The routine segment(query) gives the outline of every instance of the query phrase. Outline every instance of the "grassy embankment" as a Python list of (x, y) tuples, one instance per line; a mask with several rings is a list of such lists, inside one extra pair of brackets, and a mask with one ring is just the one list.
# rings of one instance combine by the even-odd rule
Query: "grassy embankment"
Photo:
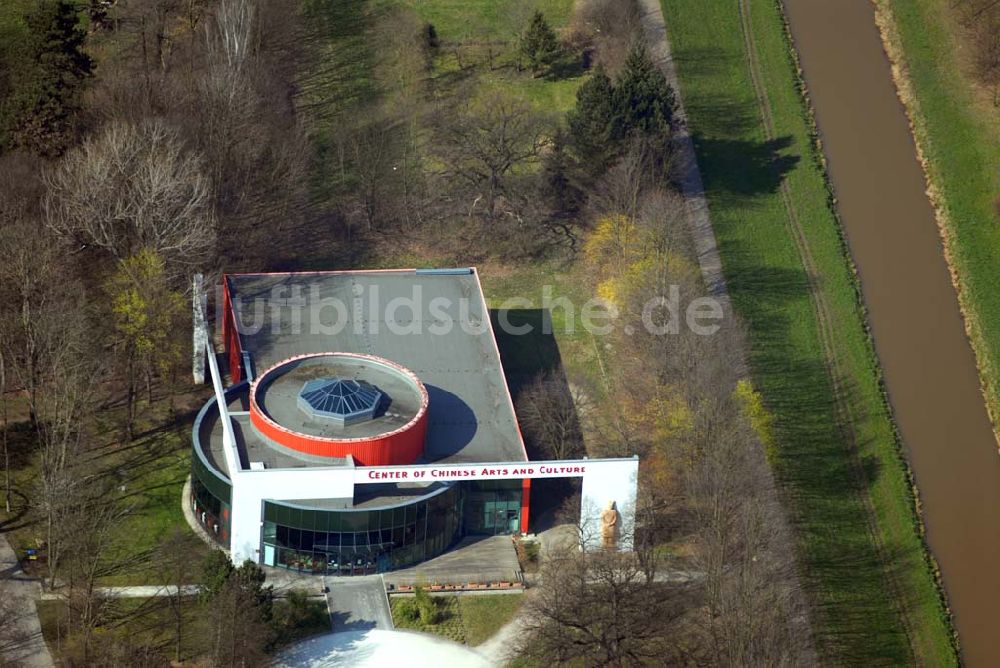
[[(439, 619), (435, 624), (424, 624), (419, 620), (407, 622), (394, 613), (394, 622), (397, 628), (410, 629), (440, 635), (457, 642), (475, 646), (482, 644), (513, 618), (523, 603), (523, 594), (503, 594), (501, 595), (473, 595), (433, 597), (437, 603)], [(394, 596), (390, 602), (394, 612), (401, 598)]]
[(939, 221), (947, 243), (948, 257), (978, 362), (994, 430), (1000, 426), (1000, 272), (1000, 224), (1000, 109), (994, 106), (988, 92), (981, 89), (970, 77), (969, 45), (964, 42), (953, 14), (955, 4), (942, 0), (915, 0), (911, 2), (877, 0), (875, 4), (884, 41), (894, 65), (898, 87), (912, 124)]
[(744, 4), (752, 41), (747, 41), (736, 3), (698, 0), (662, 0), (729, 286), (735, 306), (749, 326), (751, 374), (774, 416), (779, 445), (773, 459), (796, 532), (801, 573), (813, 616), (814, 635), (825, 662), (845, 664), (956, 663), (951, 630), (922, 538), (908, 473), (880, 386), (878, 369), (859, 304), (857, 282), (848, 261), (803, 102), (779, 10), (773, 0), (750, 0)]

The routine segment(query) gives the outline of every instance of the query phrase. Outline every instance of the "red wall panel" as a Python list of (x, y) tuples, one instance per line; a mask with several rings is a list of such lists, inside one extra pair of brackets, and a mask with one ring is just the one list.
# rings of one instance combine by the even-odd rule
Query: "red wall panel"
[(372, 439), (336, 440), (292, 432), (277, 425), (261, 412), (255, 403), (251, 404), (250, 418), (253, 424), (261, 434), (285, 447), (307, 454), (326, 457), (341, 457), (352, 456), (359, 466), (402, 465), (414, 463), (422, 455), (426, 432), (427, 412), (423, 412), (412, 422), (401, 430)]
[(235, 316), (235, 310), (231, 300), (228, 278), (224, 275), (222, 280), (223, 288), (223, 344), (226, 349), (232, 382), (233, 386), (242, 380), (242, 371), (241, 367), (242, 351), (237, 323)]

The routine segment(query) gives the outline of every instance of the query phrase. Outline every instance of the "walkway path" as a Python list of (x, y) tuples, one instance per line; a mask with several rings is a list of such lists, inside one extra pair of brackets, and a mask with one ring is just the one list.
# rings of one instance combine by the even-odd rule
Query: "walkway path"
[(338, 578), (327, 595), (327, 600), (333, 629), (335, 633), (350, 631), (366, 631), (372, 629), (393, 630), (394, 627), (383, 581), (381, 576), (357, 576), (349, 578)]
[[(175, 596), (178, 588), (172, 585), (136, 585), (134, 586), (98, 587), (97, 591), (107, 598), (150, 598)], [(181, 588), (182, 596), (196, 596), (200, 591), (200, 587), (196, 585), (186, 585)], [(58, 592), (46, 592), (41, 594), (41, 600), (55, 600), (63, 598), (64, 594)]]
[(475, 536), (465, 538), (453, 548), (438, 556), (417, 565), (385, 574), (386, 582), (396, 585), (405, 584), (466, 584), (470, 582), (514, 582), (520, 580), (520, 567), (511, 537), (503, 535), (486, 537)]
[(664, 20), (659, 0), (638, 0), (645, 37), (653, 61), (658, 63), (675, 94), (674, 116), (678, 126), (673, 138), (679, 166), (681, 191), (684, 196), (688, 215), (688, 222), (703, 279), (709, 293), (721, 302), (725, 313), (730, 314), (730, 303), (716, 239), (709, 215), (709, 210), (683, 103), (679, 84), (670, 49)]
[(5, 615), (5, 621), (10, 620), (14, 622), (15, 642), (0, 642), (3, 652), (3, 660), (25, 668), (51, 668), (54, 664), (41, 632), (41, 627), (37, 612), (36, 601), (40, 599), (41, 587), (37, 580), (29, 577), (23, 572), (13, 550), (9, 544), (5, 535), (0, 532), (0, 603), (4, 608), (0, 613)]
[[(501, 628), (492, 637), (473, 649), (496, 666), (505, 666), (514, 656), (514, 649), (518, 640), (524, 637), (526, 626), (525, 616), (523, 613), (516, 616)], [(531, 596), (530, 592), (524, 596)]]

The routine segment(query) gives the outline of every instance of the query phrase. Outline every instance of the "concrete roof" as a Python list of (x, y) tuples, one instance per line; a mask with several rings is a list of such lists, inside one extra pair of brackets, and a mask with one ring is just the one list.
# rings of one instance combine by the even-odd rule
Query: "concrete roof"
[[(367, 353), (388, 359), (409, 368), (426, 385), (430, 398), (424, 462), (471, 462), (526, 461), (526, 457), (478, 281), (473, 269), (441, 274), (404, 270), (384, 271), (228, 275), (229, 289), (241, 328), (241, 346), (252, 355), (254, 369), (260, 372), (283, 360), (298, 355), (327, 352)], [(318, 465), (271, 448), (273, 461), (268, 467)], [(401, 306), (392, 311), (391, 304), (399, 299), (413, 300), (415, 307)], [(259, 444), (245, 436), (246, 447), (254, 450)], [(249, 456), (252, 461), (264, 461), (262, 454)], [(411, 331), (399, 334), (400, 327)]]

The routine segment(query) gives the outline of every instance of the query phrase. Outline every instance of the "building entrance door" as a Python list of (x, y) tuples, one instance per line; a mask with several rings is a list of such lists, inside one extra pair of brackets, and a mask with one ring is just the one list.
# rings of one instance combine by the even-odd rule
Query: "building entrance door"
[(470, 533), (482, 533), (495, 535), (510, 534), (517, 532), (520, 525), (520, 502), (516, 500), (489, 500), (483, 502), (482, 523), (482, 527), (468, 526)]

